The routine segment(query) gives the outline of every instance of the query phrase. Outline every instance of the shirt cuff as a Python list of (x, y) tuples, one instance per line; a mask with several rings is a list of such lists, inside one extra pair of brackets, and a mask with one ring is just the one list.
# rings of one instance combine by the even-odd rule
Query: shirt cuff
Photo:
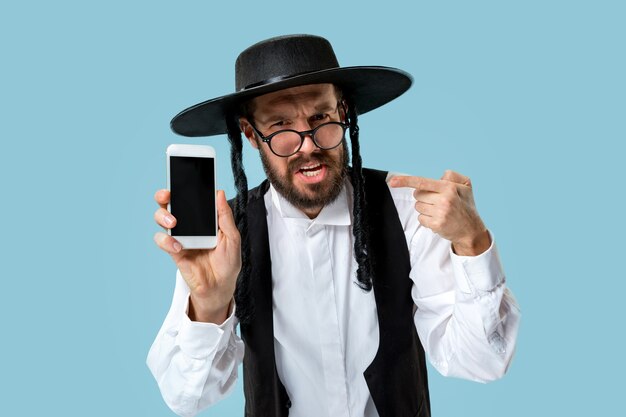
[(486, 251), (479, 255), (475, 256), (461, 256), (454, 253), (450, 246), (450, 254), (455, 277), (459, 288), (463, 293), (469, 294), (473, 293), (477, 290), (481, 292), (487, 292), (491, 291), (501, 283), (505, 278), (499, 255), (493, 235), (489, 232), (491, 239), (491, 245)]
[[(177, 344), (184, 353), (189, 356), (196, 359), (203, 359), (225, 347), (233, 330), (235, 319), (235, 304), (231, 301), (231, 311), (228, 318), (220, 325), (210, 323), (191, 321), (186, 313), (183, 316), (179, 331), (177, 337)], [(183, 311), (187, 311), (187, 307)]]

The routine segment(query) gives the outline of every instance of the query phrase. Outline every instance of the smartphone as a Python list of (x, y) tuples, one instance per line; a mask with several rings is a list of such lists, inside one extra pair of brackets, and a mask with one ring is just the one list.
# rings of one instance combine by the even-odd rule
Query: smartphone
[(177, 239), (184, 249), (214, 248), (217, 243), (216, 177), (215, 150), (209, 146), (199, 145), (173, 144), (167, 147), (167, 181), (170, 194), (170, 202), (167, 208), (177, 220), (175, 227), (168, 230), (169, 234)]

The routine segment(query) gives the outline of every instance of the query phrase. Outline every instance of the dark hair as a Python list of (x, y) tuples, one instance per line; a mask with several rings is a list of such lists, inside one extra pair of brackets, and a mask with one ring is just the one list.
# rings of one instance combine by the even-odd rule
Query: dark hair
[(231, 166), (233, 173), (237, 195), (234, 201), (234, 218), (241, 237), (241, 246), (242, 266), (237, 281), (235, 293), (236, 311), (236, 315), (239, 319), (241, 323), (246, 324), (251, 316), (253, 310), (252, 299), (249, 295), (250, 263), (250, 248), (248, 234), (247, 207), (248, 197), (248, 184), (243, 165), (242, 156), (242, 138), (237, 119), (228, 117), (227, 120), (227, 133), (229, 141), (231, 145)]
[(357, 285), (362, 289), (366, 291), (370, 291), (372, 287), (373, 270), (369, 253), (370, 242), (369, 241), (369, 234), (366, 228), (368, 224), (364, 183), (364, 179), (362, 171), (362, 160), (360, 155), (359, 134), (357, 111), (353, 103), (348, 100), (348, 112), (349, 134), (350, 135), (352, 160), (351, 178), (353, 189), (353, 219), (354, 253), (358, 265), (357, 274)]

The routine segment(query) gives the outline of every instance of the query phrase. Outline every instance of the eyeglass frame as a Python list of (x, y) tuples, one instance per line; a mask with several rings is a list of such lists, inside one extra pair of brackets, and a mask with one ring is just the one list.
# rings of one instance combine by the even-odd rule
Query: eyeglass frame
[[(303, 145), (306, 136), (310, 136), (315, 146), (323, 150), (330, 150), (339, 146), (345, 139), (345, 134), (349, 127), (348, 124), (338, 121), (330, 121), (319, 125), (312, 129), (304, 131), (297, 131), (293, 129), (282, 129), (265, 136), (256, 128), (252, 122), (248, 122), (254, 131), (264, 143), (267, 143), (270, 150), (273, 154), (279, 157), (289, 157), (299, 152)], [(299, 135), (301, 140), (300, 144), (294, 152), (288, 155), (278, 155), (273, 149), (271, 145), (271, 139), (277, 135), (285, 132), (292, 132)], [(315, 138), (315, 132), (322, 127), (331, 124), (339, 125), (343, 130), (341, 139), (335, 146), (326, 148), (319, 145)], [(337, 112), (341, 106), (343, 109), (345, 114), (344, 102), (338, 102)]]

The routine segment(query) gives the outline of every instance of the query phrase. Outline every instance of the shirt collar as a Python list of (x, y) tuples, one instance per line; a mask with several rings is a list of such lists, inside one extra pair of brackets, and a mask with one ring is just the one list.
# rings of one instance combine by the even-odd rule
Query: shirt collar
[(351, 193), (347, 193), (352, 187), (346, 179), (338, 197), (331, 203), (325, 206), (315, 219), (309, 219), (307, 215), (287, 201), (271, 184), (270, 191), (273, 205), (276, 209), (281, 217), (293, 219), (303, 219), (308, 221), (312, 224), (344, 226), (351, 225), (351, 212), (352, 202)]

